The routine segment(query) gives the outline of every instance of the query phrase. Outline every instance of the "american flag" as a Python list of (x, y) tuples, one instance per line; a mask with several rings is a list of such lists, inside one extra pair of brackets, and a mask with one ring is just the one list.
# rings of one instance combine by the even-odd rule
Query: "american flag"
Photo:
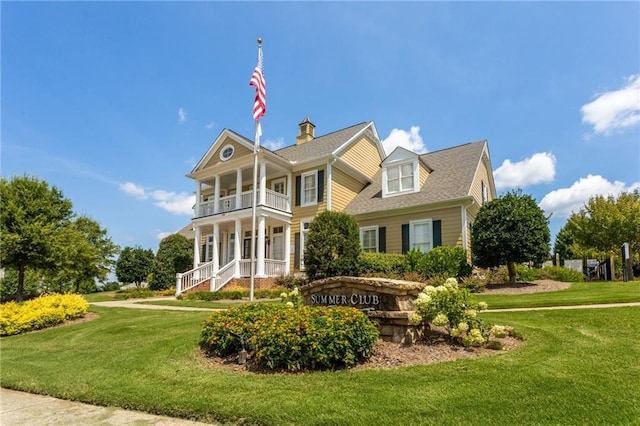
[(253, 116), (255, 120), (259, 120), (266, 112), (266, 85), (263, 74), (263, 62), (262, 49), (260, 45), (258, 52), (258, 62), (251, 77), (249, 85), (256, 86), (256, 95), (253, 110)]

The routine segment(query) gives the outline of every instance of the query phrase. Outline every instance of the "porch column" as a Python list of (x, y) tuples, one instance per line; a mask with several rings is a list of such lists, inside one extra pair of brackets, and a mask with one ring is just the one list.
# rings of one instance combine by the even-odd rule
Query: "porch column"
[(242, 170), (237, 168), (236, 173), (236, 209), (240, 209), (242, 206), (241, 191), (242, 193)]
[(292, 196), (293, 191), (292, 186), (292, 175), (291, 173), (287, 173), (286, 190), (287, 197), (288, 199), (287, 204), (288, 202), (288, 207), (287, 211), (291, 212)]
[(256, 277), (265, 277), (265, 217), (261, 215), (258, 219), (258, 231), (257, 246)]
[(196, 182), (196, 200), (194, 209), (194, 217), (200, 217), (201, 215), (200, 207), (201, 199), (201, 182), (197, 181)]
[(259, 201), (256, 205), (266, 205), (266, 163), (260, 164), (259, 188)]
[(215, 181), (214, 186), (214, 214), (220, 213), (219, 212), (220, 190), (220, 178), (219, 174), (214, 176)]
[(201, 235), (201, 231), (200, 227), (196, 226), (194, 228), (194, 252), (193, 267), (196, 268), (198, 267), (200, 260), (200, 253)]
[(241, 223), (240, 219), (236, 219), (235, 221), (234, 236), (235, 234), (234, 245), (234, 258), (235, 262), (234, 271), (234, 276), (239, 278), (240, 274), (240, 261), (242, 257), (241, 248)]
[(212, 244), (213, 244), (212, 250), (213, 254), (213, 275), (216, 275), (219, 269), (219, 224), (215, 223), (213, 226), (213, 240)]
[(285, 274), (289, 274), (291, 270), (290, 266), (291, 248), (291, 243), (290, 239), (291, 231), (290, 229), (291, 225), (287, 222), (284, 226), (284, 250), (285, 270)]

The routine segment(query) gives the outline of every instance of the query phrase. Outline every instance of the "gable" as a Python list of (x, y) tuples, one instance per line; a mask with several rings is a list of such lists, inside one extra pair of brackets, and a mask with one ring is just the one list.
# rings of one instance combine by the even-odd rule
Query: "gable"
[(228, 161), (238, 158), (252, 152), (253, 148), (253, 142), (236, 133), (231, 131), (228, 129), (224, 129), (219, 135), (193, 169), (190, 174), (190, 175), (204, 169), (223, 162), (220, 158), (220, 153), (222, 149), (230, 145), (234, 150), (234, 154)]
[(372, 178), (379, 169), (382, 160), (377, 145), (366, 136), (362, 136), (356, 141), (352, 143), (341, 152), (338, 156), (343, 162), (361, 172), (370, 179)]
[[(212, 154), (207, 162), (202, 167), (202, 169), (213, 167), (222, 163), (227, 163), (247, 155), (253, 154), (253, 150), (247, 148), (245, 144), (239, 142), (231, 137), (226, 137), (212, 152)], [(221, 155), (223, 151), (228, 150), (230, 147), (233, 151), (232, 156), (225, 161)]]

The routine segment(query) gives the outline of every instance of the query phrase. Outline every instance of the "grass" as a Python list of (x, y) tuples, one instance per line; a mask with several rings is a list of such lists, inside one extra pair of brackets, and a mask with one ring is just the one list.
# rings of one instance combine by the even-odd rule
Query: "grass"
[(498, 309), (528, 307), (561, 306), (572, 306), (584, 304), (597, 304), (631, 302), (640, 302), (640, 280), (630, 282), (591, 282), (575, 283), (569, 288), (564, 290), (549, 292), (522, 294), (472, 294), (474, 300), (487, 302), (490, 309)]
[(155, 311), (95, 307), (100, 317), (92, 321), (71, 326), (2, 339), (0, 384), (5, 387), (102, 405), (115, 406), (197, 420), (255, 424), (331, 424), (376, 425), (398, 424), (443, 425), (478, 424), (493, 425), (516, 424), (640, 424), (640, 346), (637, 342), (640, 325), (640, 307), (588, 310), (485, 313), (482, 317), (495, 323), (512, 325), (528, 339), (521, 348), (491, 357), (387, 370), (322, 372), (297, 375), (234, 373), (218, 370), (199, 359), (197, 347), (201, 324), (208, 314), (203, 312)]
[(249, 300), (227, 300), (213, 301), (191, 300), (167, 300), (143, 301), (135, 302), (139, 304), (171, 306), (190, 307), (216, 309), (226, 309), (241, 304), (250, 303), (282, 303), (280, 299), (272, 300), (261, 299), (254, 302), (250, 302)]

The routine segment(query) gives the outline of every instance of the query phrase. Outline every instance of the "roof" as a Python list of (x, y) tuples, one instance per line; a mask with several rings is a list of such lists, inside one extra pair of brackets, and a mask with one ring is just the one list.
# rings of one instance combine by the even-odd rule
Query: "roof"
[(482, 158), (482, 154), (486, 146), (486, 141), (479, 141), (428, 153), (418, 156), (432, 171), (420, 191), (408, 194), (382, 198), (382, 170), (378, 171), (372, 179), (372, 184), (363, 189), (345, 208), (345, 212), (354, 215), (392, 210), (442, 202), (462, 198), (469, 195), (477, 167)]
[(304, 160), (311, 160), (324, 157), (332, 153), (342, 145), (372, 123), (370, 122), (363, 122), (329, 134), (317, 137), (307, 142), (300, 145), (293, 145), (272, 152), (292, 162), (298, 162)]

